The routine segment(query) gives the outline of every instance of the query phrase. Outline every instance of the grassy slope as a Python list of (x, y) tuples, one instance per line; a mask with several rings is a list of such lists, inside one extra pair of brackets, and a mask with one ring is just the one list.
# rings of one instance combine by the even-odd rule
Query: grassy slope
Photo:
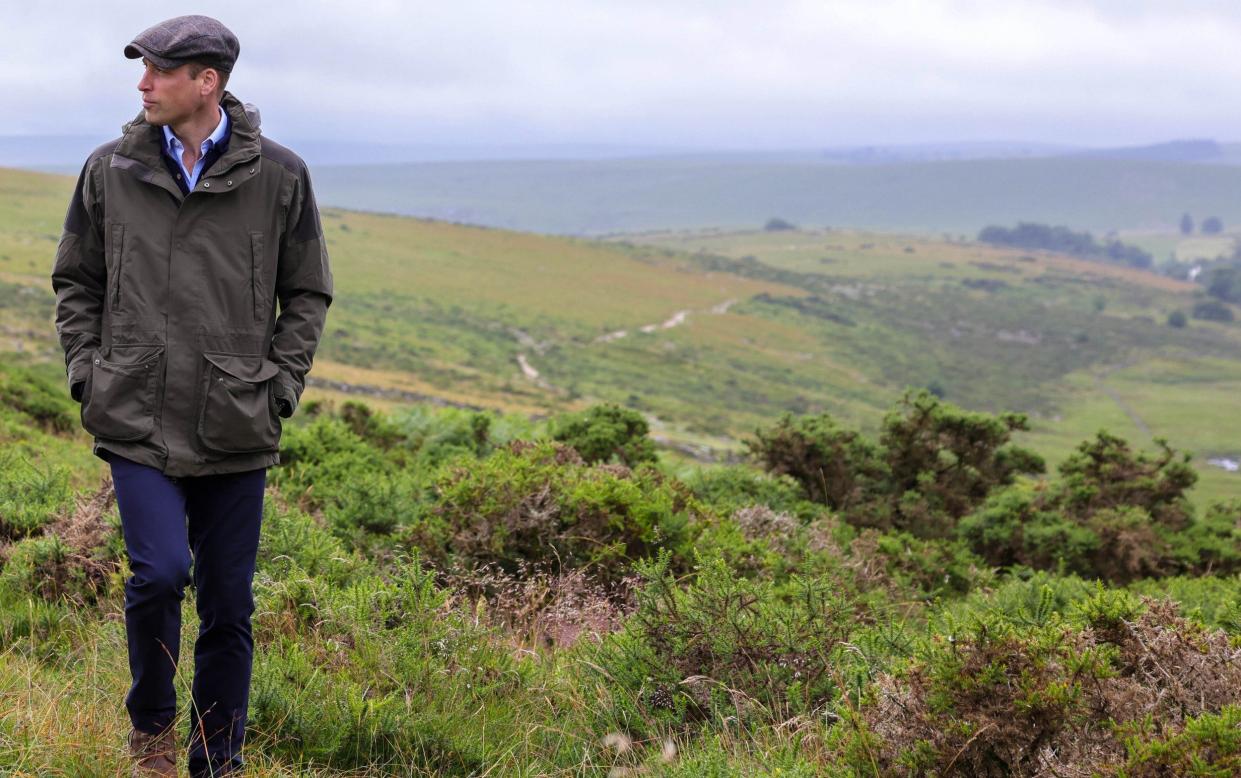
[[(1195, 454), (1203, 478), (1196, 492), (1203, 501), (1241, 495), (1241, 477), (1203, 464), (1209, 456), (1237, 456), (1241, 413), (1241, 362), (1237, 326), (1193, 321), (1187, 331), (1175, 331), (1162, 324), (1171, 310), (1192, 305), (1194, 286), (1144, 272), (1064, 258), (891, 236), (844, 232), (646, 233), (642, 241), (681, 250), (736, 257), (753, 256), (767, 266), (831, 280), (825, 286), (838, 289), (833, 302), (838, 313), (862, 307), (844, 294), (890, 301), (873, 307), (872, 331), (826, 341), (826, 351), (868, 373), (903, 360), (909, 369), (891, 376), (913, 384), (918, 369), (946, 390), (947, 397), (972, 407), (1009, 408), (1032, 412), (1034, 428), (1027, 441), (1056, 464), (1080, 441), (1104, 427), (1145, 447), (1157, 436)], [(959, 286), (982, 281), (994, 285), (961, 293)]]
[[(1037, 415), (1033, 444), (1055, 461), (1102, 425), (1141, 443), (1158, 434), (1202, 455), (1235, 455), (1241, 375), (1237, 328), (1199, 323), (1179, 332), (1162, 325), (1169, 310), (1190, 306), (1192, 286), (1126, 269), (923, 238), (846, 232), (649, 234), (609, 244), (327, 209), (324, 216), (338, 290), (313, 376), (488, 407), (542, 414), (603, 399), (626, 403), (653, 416), (658, 435), (725, 448), (783, 411), (830, 411), (851, 424), (872, 426), (906, 385), (938, 386), (949, 399), (974, 408), (1027, 410)], [(47, 279), (70, 179), (0, 170), (0, 345), (58, 362)], [(1236, 494), (1237, 476), (1206, 468), (1200, 497)], [(540, 373), (536, 379), (522, 374), (518, 356)]]
[(719, 226), (747, 229), (775, 215), (806, 226), (843, 225), (884, 230), (950, 231), (972, 235), (985, 224), (1033, 220), (1096, 230), (1174, 229), (1186, 210), (1199, 219), (1215, 214), (1228, 225), (1241, 221), (1241, 167), (1146, 161), (1091, 159), (1048, 159), (915, 162), (868, 166), (672, 158), (589, 161), (491, 161), (318, 168), (315, 175), (322, 202), (349, 207), (426, 216), (524, 230), (584, 234), (653, 229)]

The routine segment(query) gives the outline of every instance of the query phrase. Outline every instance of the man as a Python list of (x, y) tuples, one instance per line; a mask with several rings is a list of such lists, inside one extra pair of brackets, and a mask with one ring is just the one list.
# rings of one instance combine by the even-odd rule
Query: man
[(81, 424), (94, 436), (93, 451), (111, 466), (132, 575), (125, 583), (125, 614), (132, 685), (126, 697), (135, 775), (176, 775), (174, 676), (179, 649), (181, 603), (191, 564), (200, 626), (195, 646), (188, 749), (190, 775), (220, 775), (240, 768), (252, 665), (252, 588), (267, 467), (277, 464), (281, 422), (298, 404), (332, 297), (332, 277), (307, 166), (296, 154), (259, 134), (259, 112), (224, 89), (240, 49), (237, 38), (223, 24), (206, 16), (182, 16), (159, 23), (138, 35), (124, 50), (126, 58), (142, 60), (142, 110), (117, 139), (95, 149), (82, 168), (66, 217), (51, 280), (57, 297), (56, 325), (65, 354), (70, 393), (81, 403)]

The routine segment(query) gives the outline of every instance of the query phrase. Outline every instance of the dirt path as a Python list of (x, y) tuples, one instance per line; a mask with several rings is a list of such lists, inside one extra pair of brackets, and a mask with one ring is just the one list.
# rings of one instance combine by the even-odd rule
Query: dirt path
[[(671, 316), (662, 322), (643, 325), (636, 329), (640, 332), (649, 334), (661, 329), (669, 329), (684, 324), (692, 313), (706, 313), (717, 315), (726, 313), (731, 306), (739, 301), (735, 299), (729, 299), (703, 310), (696, 311), (689, 309), (685, 309), (674, 312)], [(595, 337), (594, 342), (605, 343), (621, 339), (629, 335), (629, 330), (619, 330)]]

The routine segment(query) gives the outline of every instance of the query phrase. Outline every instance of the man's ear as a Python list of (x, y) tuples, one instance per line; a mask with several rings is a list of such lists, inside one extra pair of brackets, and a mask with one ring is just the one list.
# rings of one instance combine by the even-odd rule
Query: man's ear
[(200, 92), (204, 96), (209, 95), (216, 91), (219, 81), (219, 76), (217, 71), (213, 68), (207, 68), (202, 71), (201, 76)]

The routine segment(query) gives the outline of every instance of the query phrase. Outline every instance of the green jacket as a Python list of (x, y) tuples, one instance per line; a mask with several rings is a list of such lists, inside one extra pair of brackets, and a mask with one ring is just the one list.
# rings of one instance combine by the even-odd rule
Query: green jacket
[(81, 423), (94, 437), (94, 452), (111, 451), (175, 477), (244, 471), (278, 464), (281, 421), (297, 407), (332, 298), (332, 275), (307, 166), (294, 152), (260, 135), (258, 112), (226, 91), (220, 104), (232, 120), (228, 148), (200, 177), (193, 191), (184, 196), (161, 159), (162, 129), (145, 121), (142, 113), (123, 127), (123, 136), (96, 149), (86, 160), (70, 203), (51, 278), (56, 297), (56, 328), (65, 353), (70, 392), (81, 401)]

